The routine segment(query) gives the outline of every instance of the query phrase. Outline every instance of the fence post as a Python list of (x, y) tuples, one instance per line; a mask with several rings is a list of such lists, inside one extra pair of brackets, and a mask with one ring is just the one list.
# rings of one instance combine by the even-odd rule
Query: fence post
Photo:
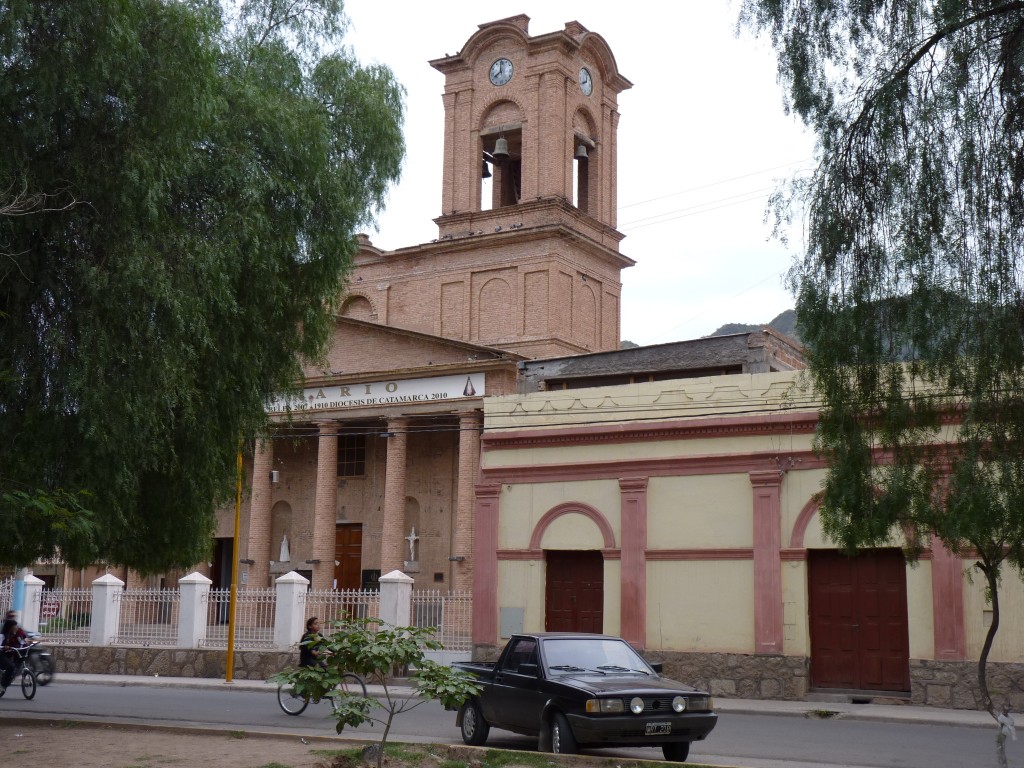
[(39, 628), (41, 597), (41, 592), (45, 582), (31, 574), (26, 574), (24, 581), (24, 603), (20, 623), (21, 627), (27, 631), (37, 632)]
[(411, 596), (414, 580), (399, 570), (395, 570), (379, 578), (380, 592), (380, 618), (385, 622), (395, 627), (404, 627), (411, 626)]
[(124, 586), (124, 582), (109, 573), (97, 579), (92, 583), (92, 599), (93, 603), (90, 632), (90, 644), (96, 646), (107, 646), (112, 644), (118, 633), (121, 603), (116, 598), (117, 594)]
[(180, 598), (178, 626), (177, 648), (199, 648), (207, 636), (207, 610), (208, 596), (212, 582), (209, 578), (197, 572), (193, 572), (179, 580), (179, 592)]
[(294, 571), (290, 571), (275, 580), (276, 596), (274, 638), (275, 647), (282, 650), (288, 649), (300, 640), (304, 629), (305, 609), (303, 598), (310, 581)]

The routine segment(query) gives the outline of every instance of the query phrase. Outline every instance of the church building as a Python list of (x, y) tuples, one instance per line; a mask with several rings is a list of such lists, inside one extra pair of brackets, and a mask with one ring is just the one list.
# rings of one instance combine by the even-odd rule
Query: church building
[[(308, 368), (302, 401), (274, 405), (275, 431), (256, 446), (242, 511), (239, 547), (244, 585), (268, 587), (276, 576), (294, 570), (309, 577), (314, 589), (372, 587), (379, 575), (397, 569), (414, 578), (416, 588), (469, 589), (473, 578), (474, 487), (478, 481), (484, 396), (515, 393), (519, 366), (523, 360), (609, 351), (619, 347), (621, 270), (635, 263), (618, 251), (622, 235), (616, 229), (617, 95), (630, 87), (603, 38), (572, 21), (556, 32), (531, 37), (528, 17), (521, 15), (481, 25), (457, 54), (429, 62), (444, 76), (444, 152), (437, 239), (391, 252), (379, 250), (364, 235), (344, 295), (334, 337), (323, 368)], [(233, 508), (218, 513), (217, 547), (209, 570), (215, 586), (226, 586), (231, 578)]]

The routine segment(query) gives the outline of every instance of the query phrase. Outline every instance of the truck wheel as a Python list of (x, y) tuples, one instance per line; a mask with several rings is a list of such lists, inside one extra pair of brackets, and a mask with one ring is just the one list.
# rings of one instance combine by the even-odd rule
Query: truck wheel
[(465, 744), (475, 746), (484, 744), (488, 736), (490, 727), (483, 715), (479, 705), (476, 700), (470, 699), (463, 705), (461, 715), (461, 735)]
[(577, 744), (567, 720), (562, 713), (555, 713), (552, 721), (551, 730), (551, 752), (558, 754), (575, 754), (577, 751)]
[(690, 742), (676, 742), (663, 744), (662, 748), (664, 756), (667, 761), (683, 763), (687, 760), (690, 747)]

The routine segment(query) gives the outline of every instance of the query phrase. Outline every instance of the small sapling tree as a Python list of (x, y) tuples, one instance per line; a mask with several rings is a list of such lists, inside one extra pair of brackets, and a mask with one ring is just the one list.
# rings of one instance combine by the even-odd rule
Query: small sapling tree
[[(435, 628), (395, 627), (374, 619), (347, 619), (331, 623), (335, 630), (315, 642), (314, 648), (323, 662), (322, 666), (302, 667), (280, 673), (272, 678), (273, 682), (293, 685), (298, 696), (307, 696), (314, 701), (333, 698), (337, 732), (341, 733), (346, 726), (356, 727), (366, 723), (383, 725), (383, 732), (377, 752), (377, 767), (381, 767), (384, 750), (394, 717), (436, 698), (448, 709), (457, 709), (464, 701), (482, 690), (479, 683), (450, 667), (424, 658), (427, 650), (442, 650), (443, 645), (435, 639)], [(380, 696), (347, 692), (339, 686), (345, 673), (354, 673), (362, 677), (367, 684), (382, 687)], [(412, 698), (394, 690), (391, 680), (394, 670), (407, 670), (418, 694)]]

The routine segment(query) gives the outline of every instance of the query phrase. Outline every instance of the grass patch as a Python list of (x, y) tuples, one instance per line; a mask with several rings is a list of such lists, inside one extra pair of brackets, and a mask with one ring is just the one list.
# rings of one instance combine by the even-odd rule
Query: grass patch
[(272, 762), (258, 767), (259, 768), (292, 768), (290, 766), (276, 762)]
[[(549, 753), (535, 753), (510, 750), (487, 750), (482, 761), (484, 768), (503, 768), (510, 765), (521, 766), (528, 768), (552, 768), (553, 764)], [(625, 763), (620, 763), (616, 768), (624, 768)]]
[(310, 750), (311, 754), (322, 757), (344, 757), (359, 758), (362, 752), (362, 748), (337, 749), (314, 749)]
[(387, 744), (385, 748), (385, 755), (390, 758), (400, 761), (407, 765), (418, 765), (428, 758), (433, 757), (424, 752), (422, 748), (416, 748), (413, 744), (395, 743), (393, 744)]
[(228, 738), (233, 739), (241, 740), (247, 738), (248, 735), (247, 732), (239, 730), (232, 730), (227, 733)]
[(837, 711), (824, 709), (818, 709), (814, 710), (811, 710), (806, 713), (806, 717), (820, 719), (829, 719), (839, 717), (842, 713)]

